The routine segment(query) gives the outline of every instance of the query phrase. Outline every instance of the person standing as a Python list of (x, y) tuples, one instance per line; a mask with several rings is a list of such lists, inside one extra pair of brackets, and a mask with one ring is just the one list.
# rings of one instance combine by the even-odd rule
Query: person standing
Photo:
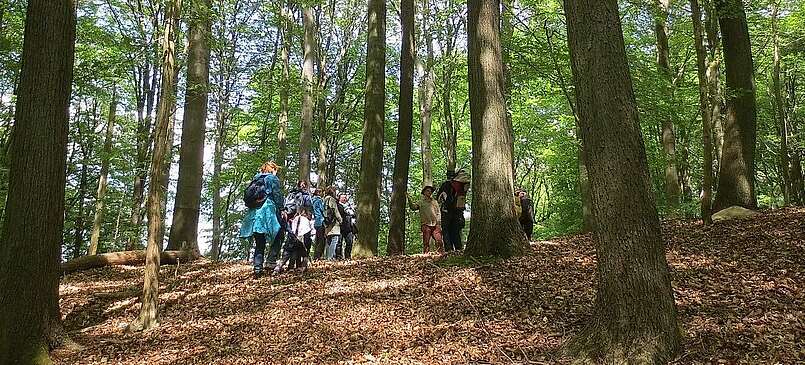
[(520, 189), (517, 192), (521, 208), (521, 212), (519, 216), (519, 221), (529, 241), (531, 240), (533, 233), (534, 223), (534, 211), (533, 202), (524, 190)]
[(425, 186), (422, 191), (420, 201), (416, 202), (409, 196), (409, 205), (412, 210), (418, 210), (420, 214), (420, 220), (423, 243), (423, 253), (428, 254), (430, 251), (430, 242), (432, 238), (435, 241), (437, 246), (436, 248), (438, 253), (444, 253), (444, 242), (442, 237), (441, 222), (441, 213), (439, 203), (432, 196), (435, 187), (429, 186)]
[(466, 205), (466, 196), (468, 192), (470, 179), (468, 174), (462, 169), (455, 173), (448, 171), (447, 175), (448, 180), (441, 184), (438, 193), (437, 198), (441, 206), (442, 219), (445, 230), (444, 242), (446, 251), (463, 250), (461, 232), (465, 225), (464, 213)]
[[(312, 200), (307, 185), (306, 181), (302, 180), (297, 183), (296, 187), (291, 190), (285, 198), (284, 205), (287, 216), (287, 221), (286, 226), (289, 226), (291, 221), (299, 214), (304, 211), (311, 212), (313, 208), (312, 205)], [(296, 268), (302, 264), (302, 257), (293, 254), (288, 268)], [(286, 240), (291, 241), (290, 235), (289, 234)], [(285, 244), (289, 244), (287, 241)]]
[(325, 209), (324, 202), (322, 198), (324, 191), (322, 188), (315, 188), (312, 199), (315, 234), (314, 254), (312, 259), (317, 260), (321, 259), (324, 254), (325, 248), (325, 242), (326, 238), (325, 233), (324, 215)]
[(354, 239), (354, 235), (356, 232), (354, 228), (355, 215), (354, 210), (350, 204), (348, 195), (343, 193), (339, 195), (339, 212), (342, 217), (342, 221), (340, 229), (341, 231), (341, 240), (338, 247), (336, 249), (336, 259), (343, 259), (350, 260)]
[(309, 209), (305, 207), (299, 210), (295, 217), (290, 222), (288, 228), (287, 240), (283, 248), (283, 256), (274, 269), (273, 274), (277, 275), (283, 272), (286, 262), (289, 266), (292, 270), (294, 256), (301, 261), (296, 264), (296, 268), (302, 269), (302, 273), (306, 272), (308, 266), (309, 250), (312, 243), (311, 234), (315, 232), (314, 225), (311, 214)]
[(282, 208), (284, 203), (282, 189), (276, 174), (279, 168), (274, 162), (266, 162), (261, 167), (244, 193), (244, 201), (249, 209), (243, 219), (240, 231), (240, 238), (254, 239), (255, 245), (253, 266), (255, 277), (260, 277), (263, 273), (264, 257), (267, 241), (272, 240), (268, 260), (268, 267), (275, 266), (282, 240), (286, 214)]
[(326, 258), (329, 260), (334, 260), (336, 256), (336, 250), (340, 240), (341, 233), (340, 228), (343, 220), (340, 214), (336, 197), (336, 190), (334, 186), (329, 186), (326, 191), (326, 195), (324, 199), (325, 212), (324, 216), (325, 222), (325, 231), (327, 246)]

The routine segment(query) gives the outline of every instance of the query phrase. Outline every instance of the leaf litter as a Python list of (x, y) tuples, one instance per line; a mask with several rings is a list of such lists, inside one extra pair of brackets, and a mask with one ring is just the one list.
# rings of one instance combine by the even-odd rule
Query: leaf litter
[[(317, 262), (304, 277), (290, 272), (277, 277), (251, 278), (251, 268), (246, 262), (226, 263), (200, 262), (160, 268), (160, 327), (141, 334), (128, 334), (124, 326), (137, 315), (142, 281), (142, 267), (109, 267), (71, 274), (62, 279), (60, 304), (65, 327), (82, 349), (56, 350), (52, 356), (56, 364), (550, 364), (571, 362), (562, 354), (561, 346), (580, 330), (589, 317), (595, 294), (595, 255), (590, 235), (577, 235), (534, 243), (532, 255), (506, 260), (481, 260), (421, 255), (335, 263)], [(707, 227), (696, 221), (665, 221), (662, 227), (685, 346), (673, 364), (794, 364), (805, 360), (805, 209), (774, 210), (749, 219), (721, 222)]]

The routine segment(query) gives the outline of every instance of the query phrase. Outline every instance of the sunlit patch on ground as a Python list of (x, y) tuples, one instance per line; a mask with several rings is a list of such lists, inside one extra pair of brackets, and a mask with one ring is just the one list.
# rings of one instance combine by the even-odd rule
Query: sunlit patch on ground
[[(71, 274), (61, 281), (61, 306), (66, 328), (83, 349), (75, 352), (59, 351), (53, 355), (58, 364), (367, 364), (568, 363), (558, 349), (584, 325), (594, 300), (595, 255), (590, 236), (574, 236), (532, 243), (533, 255), (505, 260), (469, 260), (454, 256), (442, 257), (423, 255), (335, 263), (318, 261), (304, 277), (296, 272), (253, 280), (248, 263), (200, 263), (161, 267), (161, 327), (144, 334), (127, 334), (124, 327), (137, 315), (143, 268), (106, 268)], [(775, 211), (746, 221), (724, 222), (706, 228), (698, 222), (669, 221), (663, 227), (685, 348), (675, 363), (796, 363), (805, 358), (805, 284), (805, 243), (804, 210)]]

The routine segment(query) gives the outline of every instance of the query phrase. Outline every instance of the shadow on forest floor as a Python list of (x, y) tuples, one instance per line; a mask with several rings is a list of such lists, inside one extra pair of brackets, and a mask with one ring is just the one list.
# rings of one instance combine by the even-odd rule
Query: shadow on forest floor
[[(53, 358), (59, 364), (127, 363), (142, 364), (284, 364), (392, 363), (399, 364), (529, 363), (540, 364), (568, 363), (559, 353), (559, 347), (581, 328), (591, 309), (594, 298), (595, 255), (589, 236), (579, 235), (534, 243), (532, 255), (506, 260), (466, 260), (459, 257), (412, 256), (341, 263), (318, 263), (304, 278), (289, 273), (276, 278), (251, 279), (249, 266), (243, 263), (199, 263), (161, 268), (161, 327), (143, 334), (127, 334), (123, 327), (137, 315), (142, 268), (125, 267), (103, 268), (72, 274), (61, 280), (61, 307), (67, 329), (83, 349), (76, 352), (56, 351)], [(801, 278), (805, 275), (805, 210), (788, 210), (770, 212), (748, 220), (724, 222), (708, 227), (692, 221), (668, 221), (663, 228), (685, 347), (675, 363), (794, 363), (805, 358), (805, 294)]]

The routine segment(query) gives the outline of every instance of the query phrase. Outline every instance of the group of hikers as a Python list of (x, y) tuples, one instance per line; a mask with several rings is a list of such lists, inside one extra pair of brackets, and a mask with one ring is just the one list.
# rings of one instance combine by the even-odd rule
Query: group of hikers
[[(241, 226), (240, 237), (254, 240), (255, 245), (253, 258), (254, 276), (262, 277), (265, 267), (274, 274), (279, 274), (287, 269), (299, 268), (304, 272), (309, 266), (311, 249), (313, 249), (313, 260), (325, 259), (334, 260), (351, 259), (354, 236), (357, 231), (355, 224), (355, 214), (347, 194), (339, 194), (334, 186), (324, 188), (318, 187), (311, 192), (306, 181), (300, 181), (287, 195), (283, 195), (282, 188), (277, 173), (280, 167), (274, 162), (265, 162), (244, 191), (244, 202), (248, 209)], [(269, 253), (266, 258), (266, 247)]]
[[(306, 272), (310, 262), (310, 252), (313, 251), (313, 260), (351, 260), (352, 247), (357, 229), (355, 223), (355, 212), (346, 193), (339, 194), (334, 186), (309, 188), (307, 181), (299, 181), (288, 194), (284, 195), (277, 173), (280, 167), (275, 163), (270, 161), (263, 164), (244, 192), (244, 202), (248, 209), (241, 226), (240, 237), (254, 240), (253, 268), (255, 277), (261, 277), (266, 269), (276, 275), (294, 267)], [(437, 253), (463, 250), (462, 233), (465, 223), (466, 200), (470, 184), (469, 175), (463, 170), (447, 171), (447, 179), (436, 189), (429, 184), (423, 188), (419, 200), (408, 196), (410, 209), (419, 211), (424, 253), (430, 253), (430, 242), (435, 241)], [(534, 224), (533, 204), (523, 189), (517, 189), (514, 198), (515, 212), (526, 236), (530, 241)]]

